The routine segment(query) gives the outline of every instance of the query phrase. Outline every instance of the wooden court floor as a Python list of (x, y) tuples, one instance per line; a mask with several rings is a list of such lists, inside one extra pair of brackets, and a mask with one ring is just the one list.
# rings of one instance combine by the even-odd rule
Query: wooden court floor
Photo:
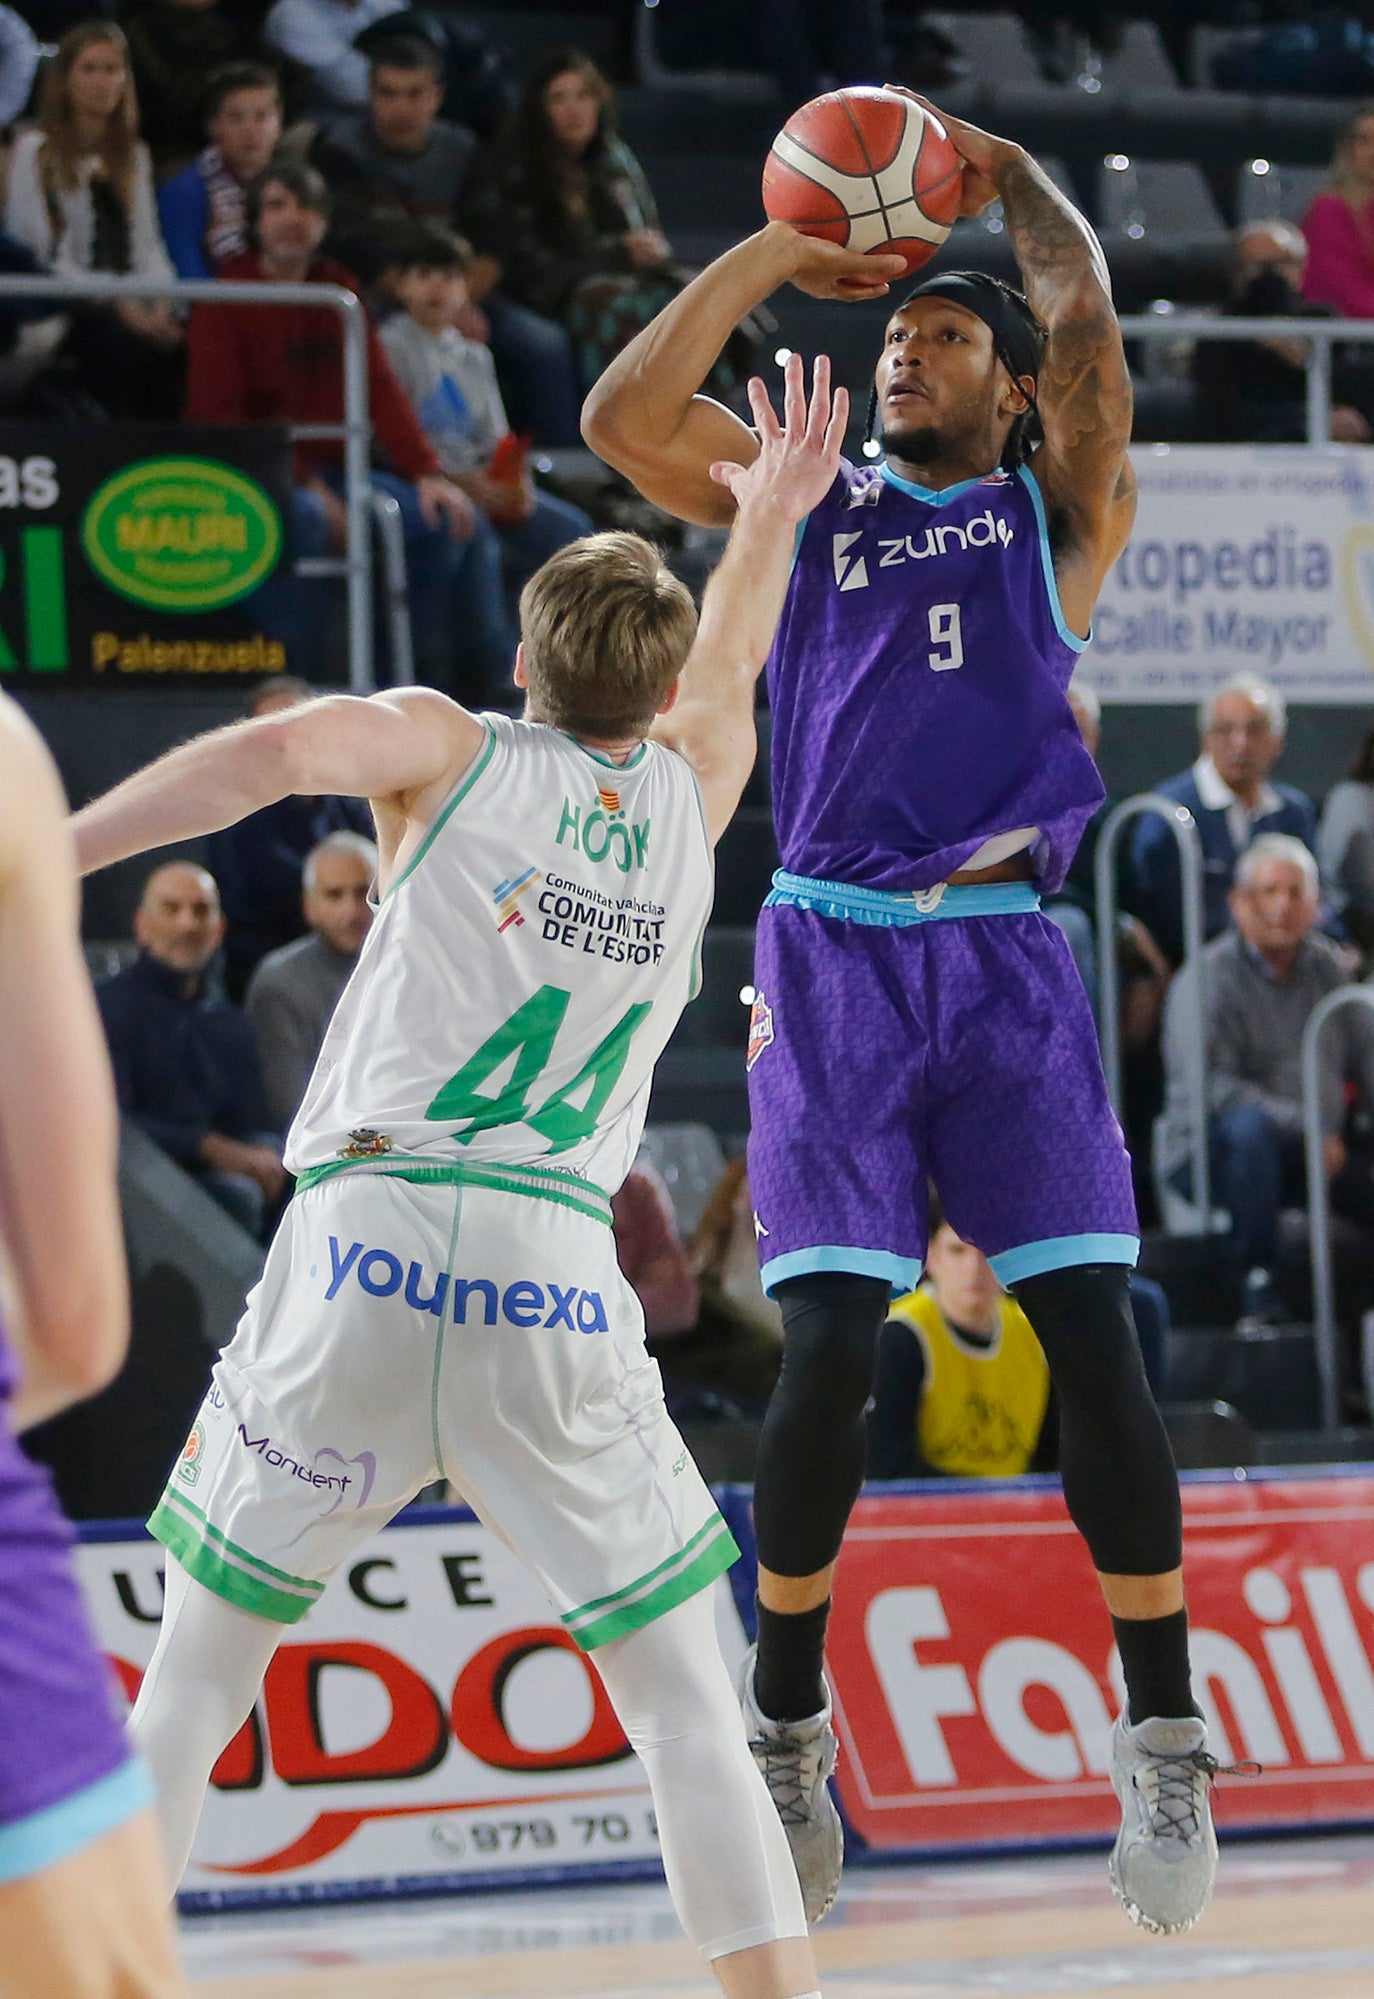
[[(1101, 1857), (850, 1871), (840, 1906), (816, 1937), (825, 1999), (1175, 1999), (1374, 1999), (1374, 1837), (1227, 1848), (1217, 1897), (1202, 1924), (1188, 1936), (1168, 1941), (1147, 1938), (1131, 1927), (1110, 1898)], [(637, 1885), (495, 1896), (378, 1908), (193, 1919), (182, 1926), (195, 1999), (489, 1999), (519, 1994), (595, 1999), (712, 1999), (718, 1991), (680, 1936), (661, 1886)]]

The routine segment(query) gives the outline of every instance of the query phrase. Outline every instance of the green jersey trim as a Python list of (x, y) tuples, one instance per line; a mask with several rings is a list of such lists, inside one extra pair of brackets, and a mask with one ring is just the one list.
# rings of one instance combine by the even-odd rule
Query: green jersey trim
[(323, 1592), (324, 1584), (291, 1576), (247, 1553), (214, 1527), (200, 1510), (173, 1488), (168, 1488), (148, 1522), (149, 1532), (172, 1553), (192, 1578), (235, 1606), (272, 1621), (290, 1623), (299, 1621)]
[(646, 1625), (709, 1585), (738, 1559), (741, 1551), (720, 1513), (715, 1513), (681, 1550), (625, 1588), (563, 1615), (562, 1622), (581, 1650), (588, 1651)]
[(561, 734), (578, 749), (595, 762), (609, 768), (623, 771), (635, 769), (642, 763), (648, 752), (648, 741), (643, 741), (625, 762), (618, 762), (609, 755), (593, 748), (568, 732), (559, 730)]
[(403, 870), (389, 886), (382, 897), (384, 902), (416, 871), (452, 814), (468, 795), (483, 773), (495, 750), (497, 738), (491, 722), (482, 717), (481, 725), (485, 733), (485, 741), (452, 795), (437, 815), (416, 852)]
[(575, 1175), (555, 1169), (469, 1162), (431, 1161), (396, 1154), (357, 1160), (335, 1159), (303, 1170), (297, 1177), (297, 1193), (347, 1172), (397, 1177), (415, 1184), (441, 1184), (478, 1187), (550, 1201), (570, 1208), (609, 1227), (613, 1221), (609, 1197), (601, 1189)]

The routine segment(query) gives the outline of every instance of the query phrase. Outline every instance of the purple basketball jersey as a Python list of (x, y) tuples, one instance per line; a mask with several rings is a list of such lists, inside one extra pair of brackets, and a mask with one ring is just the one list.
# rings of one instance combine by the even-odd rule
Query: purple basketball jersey
[(7, 1405), (17, 1375), (0, 1326), (0, 1884), (39, 1871), (144, 1809), (151, 1801), (150, 1780), (131, 1755), (114, 1703), (111, 1673), (96, 1646), (70, 1557), (74, 1534), (57, 1506), (49, 1474), (26, 1457), (8, 1428)]
[(996, 835), (1037, 827), (1032, 861), (1040, 888), (1057, 890), (1103, 790), (1064, 693), (1083, 645), (1065, 625), (1055, 582), (1042, 497), (1030, 471), (994, 473), (932, 494), (882, 467), (843, 464), (835, 484), (806, 523), (769, 669), (774, 810), (783, 866), (791, 873), (895, 892), (925, 889), (943, 881)]

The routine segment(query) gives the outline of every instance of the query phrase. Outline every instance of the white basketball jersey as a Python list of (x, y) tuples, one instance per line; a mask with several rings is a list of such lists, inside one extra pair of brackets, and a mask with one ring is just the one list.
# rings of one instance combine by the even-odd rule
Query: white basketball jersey
[(713, 896), (713, 860), (694, 774), (676, 753), (646, 742), (621, 766), (549, 727), (490, 713), (482, 748), (437, 815), (422, 845), (389, 887), (334, 1016), (285, 1151), (295, 1174), (339, 1159), (394, 1154), (432, 1161), (559, 1165), (612, 1192), (622, 1183), (639, 1145), (653, 1068), (697, 986), (700, 942)]

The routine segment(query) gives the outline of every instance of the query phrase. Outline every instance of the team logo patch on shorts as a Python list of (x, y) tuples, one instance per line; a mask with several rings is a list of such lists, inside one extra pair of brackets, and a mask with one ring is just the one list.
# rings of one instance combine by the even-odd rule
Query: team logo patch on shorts
[(194, 1487), (200, 1476), (205, 1443), (205, 1433), (201, 1423), (196, 1423), (189, 1434), (176, 1467), (176, 1475), (181, 1482)]
[(746, 1057), (746, 1069), (751, 1070), (764, 1051), (774, 1042), (775, 1036), (772, 1010), (767, 1003), (762, 989), (755, 992), (751, 1007)]

